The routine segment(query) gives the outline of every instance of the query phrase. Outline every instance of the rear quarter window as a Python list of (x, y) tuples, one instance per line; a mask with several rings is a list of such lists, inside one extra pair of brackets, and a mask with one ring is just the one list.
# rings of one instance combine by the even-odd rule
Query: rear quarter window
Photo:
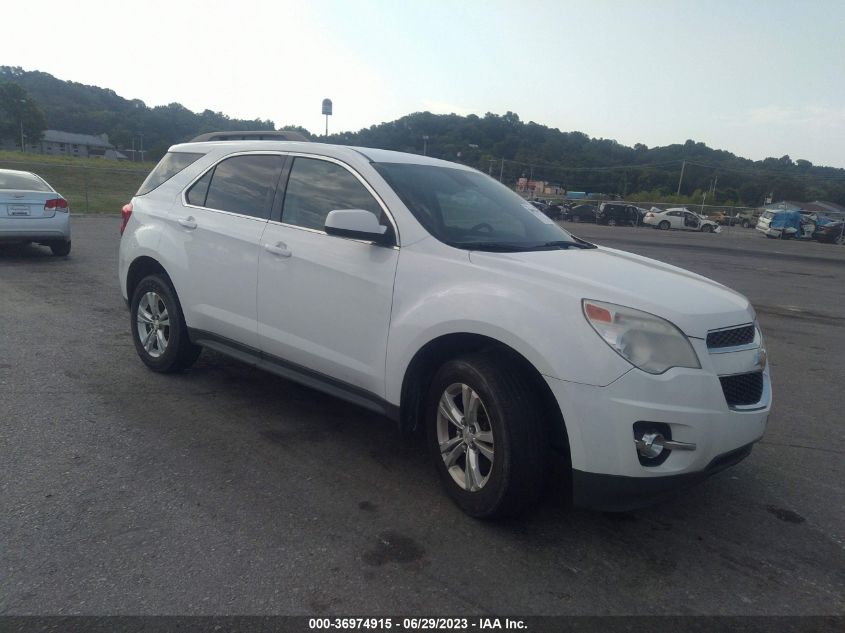
[(135, 196), (142, 196), (152, 191), (202, 157), (204, 153), (172, 152), (168, 152), (150, 173), (144, 181)]

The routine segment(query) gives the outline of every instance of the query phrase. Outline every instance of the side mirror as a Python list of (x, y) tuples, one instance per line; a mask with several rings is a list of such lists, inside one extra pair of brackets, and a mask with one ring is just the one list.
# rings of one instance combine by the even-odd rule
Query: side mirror
[(326, 217), (324, 229), (327, 234), (342, 237), (370, 241), (382, 245), (389, 245), (392, 241), (392, 237), (386, 226), (380, 224), (377, 216), (370, 211), (359, 209), (347, 209), (343, 210), (333, 210)]

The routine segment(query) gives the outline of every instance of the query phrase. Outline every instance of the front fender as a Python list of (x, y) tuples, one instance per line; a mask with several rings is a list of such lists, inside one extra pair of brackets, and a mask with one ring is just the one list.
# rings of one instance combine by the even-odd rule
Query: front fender
[(601, 341), (582, 315), (580, 299), (546, 287), (540, 282), (492, 279), (489, 271), (471, 263), (467, 253), (456, 249), (425, 249), (403, 248), (399, 259), (386, 361), (386, 395), (390, 402), (399, 404), (404, 375), (416, 353), (428, 343), (447, 334), (476, 334), (493, 339), (513, 349), (525, 358), (543, 375), (558, 379), (600, 386), (608, 384), (630, 369), (630, 365)]

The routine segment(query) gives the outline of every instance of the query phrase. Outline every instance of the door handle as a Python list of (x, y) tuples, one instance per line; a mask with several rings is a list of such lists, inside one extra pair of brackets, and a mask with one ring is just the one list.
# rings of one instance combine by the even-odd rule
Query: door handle
[(193, 216), (186, 216), (188, 217), (178, 218), (177, 221), (181, 226), (190, 229), (197, 229), (197, 223)]
[(278, 242), (274, 245), (265, 243), (263, 246), (266, 251), (280, 257), (286, 258), (291, 257), (292, 253), (283, 242)]

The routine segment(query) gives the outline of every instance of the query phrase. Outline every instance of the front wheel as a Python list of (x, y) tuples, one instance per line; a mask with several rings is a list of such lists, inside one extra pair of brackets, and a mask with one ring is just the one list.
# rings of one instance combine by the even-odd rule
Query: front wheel
[(434, 377), (427, 403), (427, 442), (441, 481), (450, 497), (467, 514), (481, 519), (518, 514), (533, 504), (541, 491), (546, 462), (547, 447), (543, 439), (543, 415), (538, 404), (538, 398), (530, 384), (503, 355), (492, 352), (480, 352), (449, 361), (443, 365)]
[(711, 225), (705, 225), (702, 227), (702, 231), (706, 233), (712, 233), (714, 229), (713, 228)]
[(748, 228), (750, 227), (750, 223), (747, 221), (743, 221), (742, 223), (742, 227), (747, 229)]
[(617, 224), (616, 220), (612, 218), (610, 218), (607, 222), (608, 226), (616, 226)]
[(167, 279), (157, 275), (153, 275), (143, 278), (135, 289), (130, 303), (131, 329), (133, 341), (137, 352), (143, 362), (154, 371), (162, 373), (178, 372), (188, 368), (197, 360), (202, 348), (190, 342), (183, 314), (175, 292)]
[(845, 235), (841, 234), (833, 239), (834, 243), (838, 245), (845, 245)]

